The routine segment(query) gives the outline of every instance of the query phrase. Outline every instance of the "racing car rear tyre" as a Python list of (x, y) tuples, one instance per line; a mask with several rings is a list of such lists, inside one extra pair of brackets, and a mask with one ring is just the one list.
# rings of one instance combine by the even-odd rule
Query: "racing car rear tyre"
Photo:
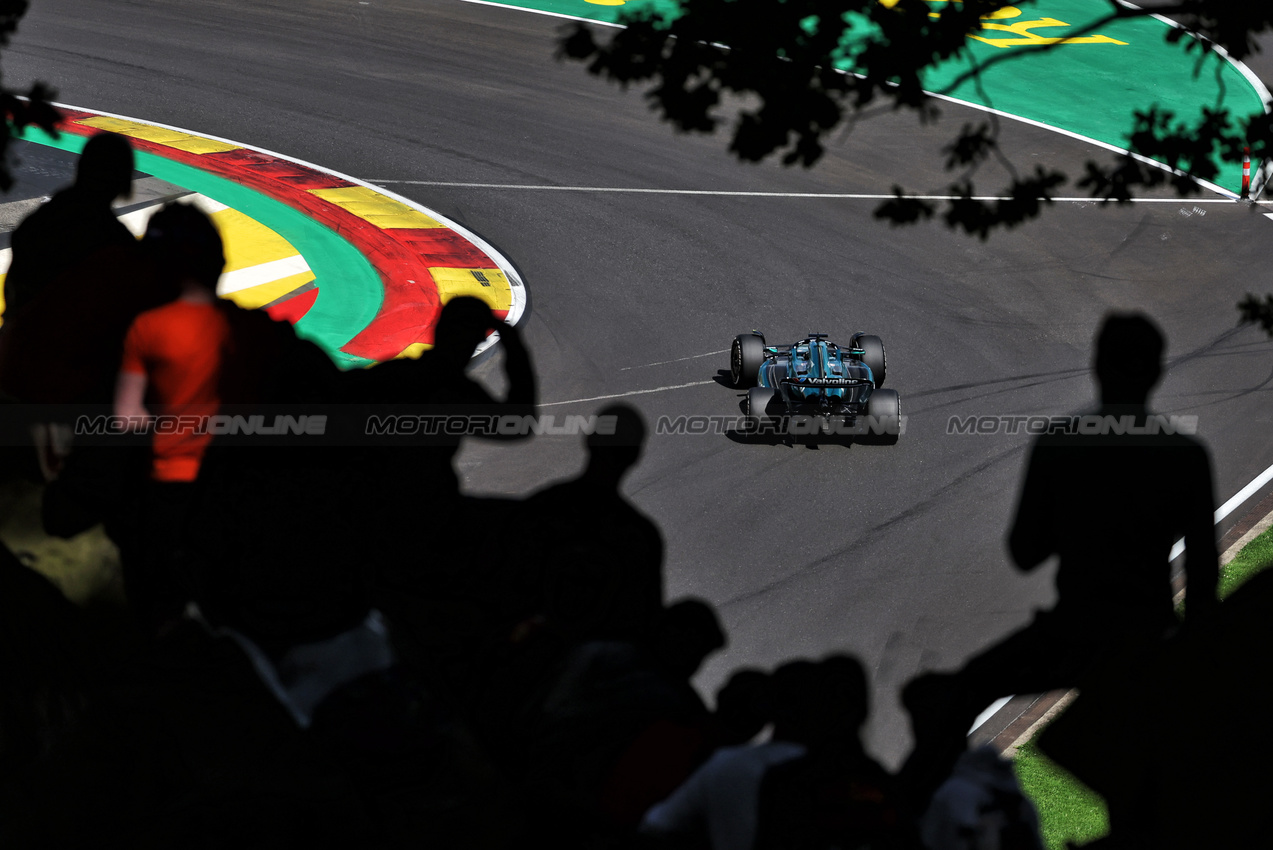
[(862, 334), (856, 338), (857, 346), (863, 350), (861, 360), (870, 368), (875, 379), (875, 386), (880, 388), (884, 384), (886, 373), (886, 358), (884, 346), (879, 336)]
[(900, 397), (896, 390), (889, 389), (876, 389), (870, 396), (867, 403), (867, 414), (873, 420), (873, 424), (883, 432), (880, 436), (890, 436), (895, 438), (900, 432), (901, 413), (900, 408)]
[(753, 387), (757, 384), (759, 371), (765, 360), (765, 339), (761, 334), (752, 333), (737, 335), (731, 348), (731, 379), (735, 387), (743, 388)]
[(769, 406), (776, 396), (773, 389), (765, 387), (753, 387), (749, 390), (747, 402), (747, 414), (748, 422), (754, 429), (758, 429), (773, 421), (773, 418), (768, 411)]

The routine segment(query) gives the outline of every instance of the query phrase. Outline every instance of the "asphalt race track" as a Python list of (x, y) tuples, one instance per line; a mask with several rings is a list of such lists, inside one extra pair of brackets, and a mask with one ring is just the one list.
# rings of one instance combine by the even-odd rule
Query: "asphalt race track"
[[(560, 402), (621, 395), (649, 417), (736, 414), (742, 394), (719, 382), (733, 335), (757, 327), (776, 343), (813, 331), (878, 333), (888, 347), (888, 384), (900, 391), (908, 429), (897, 445), (752, 445), (718, 434), (653, 437), (627, 491), (666, 534), (668, 594), (701, 596), (718, 605), (732, 644), (701, 676), (709, 689), (734, 667), (844, 650), (862, 657), (877, 686), (868, 746), (894, 764), (910, 746), (906, 721), (895, 705), (896, 688), (920, 669), (950, 667), (1052, 602), (1049, 571), (1020, 577), (1007, 562), (1003, 542), (1024, 460), (1025, 435), (947, 435), (950, 416), (1072, 413), (1091, 401), (1090, 346), (1098, 320), (1110, 308), (1148, 309), (1168, 332), (1170, 369), (1154, 402), (1161, 412), (1197, 415), (1199, 434), (1212, 446), (1219, 504), (1273, 462), (1273, 344), (1256, 327), (1237, 328), (1235, 304), (1245, 291), (1271, 291), (1266, 255), (1273, 222), (1248, 204), (1182, 201), (1103, 208), (1091, 203), (1058, 203), (1038, 222), (982, 242), (932, 223), (897, 230), (873, 219), (871, 200), (450, 187), (399, 182), (384, 184), (473, 229), (518, 265), (532, 297), (524, 332), (539, 373), (544, 413), (592, 413), (607, 401)], [(736, 164), (719, 137), (678, 136), (649, 113), (637, 92), (622, 93), (553, 58), (558, 19), (453, 0), (163, 2), (155, 0), (38, 0), (3, 57), (7, 85), (46, 80), (62, 102), (170, 124), (275, 150), (367, 180), (786, 193), (888, 193), (896, 182), (921, 192), (942, 189), (941, 147), (976, 111), (949, 104), (935, 129), (886, 113), (861, 122), (811, 171)], [(458, 459), (470, 492), (517, 495), (577, 472), (584, 457), (579, 438), (542, 437), (516, 448), (470, 445)], [(1103, 153), (1071, 138), (1006, 120), (1002, 146), (1020, 170), (1045, 161), (1078, 175), (1083, 159)], [(992, 163), (978, 175), (979, 189), (995, 191), (1005, 179)], [(477, 368), (498, 384), (498, 356)], [(442, 533), (421, 516), (420, 535)]]

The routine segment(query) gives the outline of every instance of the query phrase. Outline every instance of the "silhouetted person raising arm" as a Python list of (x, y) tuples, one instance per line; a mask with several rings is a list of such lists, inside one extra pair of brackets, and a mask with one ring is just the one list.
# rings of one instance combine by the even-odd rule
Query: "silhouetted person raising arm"
[[(490, 515), (463, 498), (453, 460), (465, 440), (474, 437), (499, 441), (527, 439), (534, 431), (493, 427), (507, 420), (519, 425), (535, 411), (536, 385), (530, 358), (517, 328), (498, 320), (483, 300), (462, 296), (446, 301), (433, 328), (433, 347), (416, 359), (402, 359), (340, 374), (338, 399), (350, 405), (337, 410), (339, 421), (352, 423), (349, 443), (355, 464), (357, 498), (343, 513), (356, 520), (365, 561), (375, 578), (374, 602), (385, 614), (406, 664), (426, 663), (458, 693), (466, 694), (480, 680), (486, 646), (494, 637), (485, 625), (491, 618), (489, 570), (496, 564), (498, 537), (492, 540)], [(475, 350), (494, 331), (499, 332), (507, 387), (501, 399), (468, 374)], [(424, 423), (407, 431), (378, 433), (366, 423), (399, 421)]]
[[(367, 370), (342, 374), (342, 400), (362, 403), (370, 413), (401, 413), (424, 416), (435, 422), (477, 421), (483, 417), (534, 415), (536, 386), (529, 355), (516, 328), (496, 320), (486, 302), (463, 295), (449, 300), (439, 315), (434, 332), (434, 345), (416, 360), (395, 360)], [(443, 523), (459, 495), (459, 483), (451, 462), (466, 435), (498, 440), (523, 439), (531, 432), (512, 434), (480, 427), (480, 423), (463, 429), (436, 428), (420, 438), (372, 446), (365, 456), (366, 474), (378, 483), (383, 498), (375, 500), (386, 534), (392, 535), (396, 527), (407, 528), (417, 522), (422, 512), (437, 511), (434, 518)], [(500, 332), (508, 387), (504, 400), (498, 400), (466, 373), (476, 348), (494, 330)], [(401, 498), (410, 491), (415, 502)]]

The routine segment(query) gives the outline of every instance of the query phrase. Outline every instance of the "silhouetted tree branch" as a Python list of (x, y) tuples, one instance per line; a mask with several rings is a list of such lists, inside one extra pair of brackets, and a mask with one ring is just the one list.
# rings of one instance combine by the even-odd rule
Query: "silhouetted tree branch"
[[(13, 185), (14, 179), (10, 170), (9, 145), (14, 131), (33, 125), (51, 132), (56, 132), (55, 125), (59, 118), (58, 112), (50, 103), (56, 96), (54, 91), (44, 84), (36, 82), (23, 93), (0, 86), (0, 105), (7, 128), (6, 132), (0, 135), (0, 191), (6, 191)], [(0, 0), (0, 47), (7, 47), (11, 36), (17, 30), (18, 22), (28, 9), (28, 0)]]
[[(940, 11), (920, 0), (681, 0), (679, 14), (669, 15), (646, 9), (621, 17), (624, 28), (600, 42), (587, 24), (576, 24), (561, 38), (557, 57), (585, 63), (589, 73), (621, 85), (644, 84), (651, 108), (680, 131), (713, 133), (721, 126), (724, 97), (739, 96), (728, 150), (744, 161), (759, 161), (775, 155), (786, 165), (812, 166), (823, 155), (826, 135), (862, 116), (875, 102), (914, 111), (923, 123), (937, 118), (938, 109), (922, 82), (925, 72), (956, 56), (968, 56), (967, 37), (981, 28), (983, 17), (1011, 4), (1006, 0), (971, 0), (945, 4)], [(1240, 162), (1245, 145), (1256, 160), (1273, 155), (1273, 119), (1268, 115), (1240, 116), (1219, 105), (1189, 119), (1152, 106), (1131, 116), (1130, 152), (1165, 163), (1172, 171), (1152, 167), (1130, 155), (1086, 163), (1077, 186), (1103, 202), (1127, 202), (1137, 191), (1166, 184), (1183, 196), (1200, 191), (1197, 182), (1217, 177), (1216, 160)], [(1036, 217), (1069, 178), (1061, 171), (1038, 166), (1031, 174), (1016, 174), (997, 148), (998, 125), (992, 121), (965, 125), (945, 150), (945, 169), (953, 172), (942, 221), (984, 239), (997, 228), (1010, 228)], [(1244, 0), (1182, 0), (1145, 9), (1110, 0), (1108, 12), (1081, 28), (1079, 34), (1091, 33), (1113, 21), (1157, 14), (1172, 17), (1181, 27), (1167, 30), (1166, 39), (1197, 55), (1197, 73), (1205, 61), (1220, 61), (1220, 49), (1239, 60), (1258, 50), (1256, 37), (1273, 26), (1273, 6)], [(933, 203), (915, 199), (895, 185), (893, 198), (877, 207), (875, 217), (900, 225), (930, 218), (938, 211)], [(978, 197), (972, 181), (978, 166), (993, 154), (1007, 165), (1012, 182), (997, 198)], [(991, 57), (958, 76), (944, 91), (979, 79), (993, 65), (1053, 49), (1057, 44), (1042, 44)]]

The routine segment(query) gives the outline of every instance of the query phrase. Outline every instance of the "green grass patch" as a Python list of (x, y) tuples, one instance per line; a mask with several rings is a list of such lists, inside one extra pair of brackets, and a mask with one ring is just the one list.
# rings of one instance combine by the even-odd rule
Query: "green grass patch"
[(53, 537), (44, 532), (40, 518), (42, 486), (19, 479), (0, 481), (0, 540), (25, 564), (50, 580), (74, 603), (81, 606), (104, 604), (121, 608), (125, 603), (118, 551), (100, 525), (69, 539)]
[(1220, 598), (1225, 598), (1240, 586), (1257, 573), (1273, 565), (1273, 527), (1258, 536), (1240, 551), (1237, 556), (1222, 570), (1220, 586)]
[[(1105, 835), (1108, 830), (1108, 818), (1104, 801), (1070, 774), (1039, 752), (1031, 741), (1018, 750), (1013, 764), (1024, 792), (1032, 799), (1040, 815), (1042, 836), (1048, 850), (1065, 850), (1068, 842), (1078, 846)], [(1242, 549), (1234, 559), (1222, 568), (1219, 595), (1222, 600), (1260, 571), (1273, 565), (1273, 528), (1269, 528)]]
[(1019, 749), (1013, 765), (1023, 790), (1033, 801), (1039, 812), (1042, 836), (1048, 850), (1065, 850), (1067, 842), (1079, 845), (1096, 839), (1108, 833), (1108, 815), (1103, 799), (1037, 750), (1033, 742), (1029, 742)]

